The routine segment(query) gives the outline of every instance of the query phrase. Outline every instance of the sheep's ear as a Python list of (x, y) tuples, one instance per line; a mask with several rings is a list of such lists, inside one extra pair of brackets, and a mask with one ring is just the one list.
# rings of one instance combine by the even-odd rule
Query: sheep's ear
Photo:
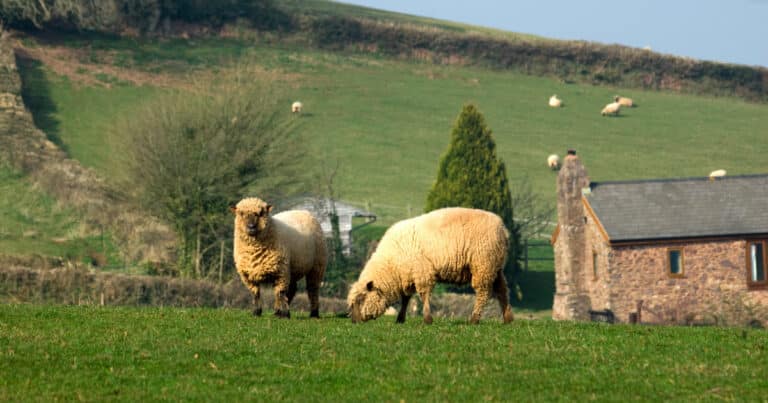
[(238, 213), (237, 212), (237, 210), (236, 206), (229, 206), (229, 210), (234, 214)]
[(374, 288), (373, 281), (369, 281), (366, 285), (367, 292), (368, 291), (372, 291)]
[(266, 208), (266, 212), (269, 213), (270, 213), (273, 207), (271, 204), (267, 204)]

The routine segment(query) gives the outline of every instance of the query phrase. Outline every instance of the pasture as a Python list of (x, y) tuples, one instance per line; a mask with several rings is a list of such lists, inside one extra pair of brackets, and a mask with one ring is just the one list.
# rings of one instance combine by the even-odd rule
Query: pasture
[(391, 317), (354, 326), (349, 319), (325, 316), (316, 321), (299, 312), (292, 320), (278, 320), (269, 316), (255, 319), (247, 311), (224, 309), (120, 308), (0, 305), (0, 401), (84, 400), (89, 401), (191, 400), (300, 401), (574, 401), (597, 400), (683, 401), (698, 400), (764, 400), (768, 387), (768, 334), (765, 330), (705, 327), (695, 328), (563, 323), (546, 320), (519, 320), (503, 326), (497, 318), (487, 318), (474, 327), (461, 320), (437, 319), (431, 327), (422, 324), (420, 318), (410, 316), (404, 325), (396, 325)]
[[(517, 72), (389, 59), (370, 54), (325, 52), (288, 44), (222, 38), (202, 40), (151, 40), (90, 38), (66, 37), (54, 44), (30, 41), (31, 47), (66, 49), (79, 56), (70, 60), (82, 74), (77, 77), (66, 77), (43, 65), (39, 69), (41, 93), (50, 94), (49, 116), (58, 137), (73, 157), (107, 175), (119, 174), (112, 158), (118, 153), (109, 129), (114, 120), (127, 117), (142, 103), (168, 86), (184, 86), (172, 78), (189, 74), (199, 79), (238, 63), (256, 65), (263, 70), (262, 78), (279, 83), (286, 91), (286, 114), (292, 100), (301, 100), (305, 107), (298, 133), (310, 147), (313, 158), (306, 160), (307, 167), (340, 165), (335, 187), (341, 199), (371, 208), (385, 225), (421, 212), (441, 154), (447, 149), (452, 125), (464, 102), (476, 103), (494, 134), (498, 154), (505, 161), (512, 184), (525, 176), (546, 202), (553, 203), (555, 174), (546, 168), (547, 155), (575, 147), (594, 181), (671, 177), (705, 176), (714, 169), (725, 168), (729, 175), (768, 172), (768, 165), (759, 146), (768, 127), (768, 106), (729, 98), (717, 98), (563, 83), (553, 78), (528, 76)], [(622, 110), (619, 118), (601, 117), (599, 111), (617, 93), (634, 98), (640, 107)], [(553, 109), (546, 106), (549, 96), (556, 93), (565, 101), (565, 108)], [(90, 76), (114, 83), (108, 87), (85, 81)], [(105, 78), (102, 69), (113, 73)]]

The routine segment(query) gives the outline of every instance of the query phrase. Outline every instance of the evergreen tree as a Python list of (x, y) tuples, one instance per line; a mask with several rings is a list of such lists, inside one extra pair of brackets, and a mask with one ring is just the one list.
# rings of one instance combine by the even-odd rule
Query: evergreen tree
[(520, 243), (519, 229), (513, 219), (513, 211), (512, 200), (504, 162), (496, 156), (495, 145), (491, 131), (486, 125), (484, 117), (474, 105), (470, 104), (464, 106), (452, 129), (450, 146), (440, 161), (436, 180), (427, 197), (426, 212), (445, 207), (464, 207), (482, 209), (496, 213), (501, 217), (510, 234), (510, 250), (506, 272), (508, 279), (519, 269)]

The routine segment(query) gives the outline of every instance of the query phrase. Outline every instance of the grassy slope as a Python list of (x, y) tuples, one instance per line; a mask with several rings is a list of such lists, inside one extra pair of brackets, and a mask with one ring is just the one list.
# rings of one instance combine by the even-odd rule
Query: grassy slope
[(22, 256), (27, 255), (59, 256), (78, 261), (89, 261), (89, 252), (104, 253), (111, 261), (106, 263), (116, 264), (116, 250), (107, 233), (102, 241), (101, 234), (87, 233), (80, 224), (79, 214), (57, 204), (52, 198), (35, 189), (18, 173), (6, 167), (0, 166), (0, 211), (4, 211), (0, 216), (0, 253)]
[(0, 400), (217, 400), (390, 401), (476, 401), (480, 400), (567, 401), (636, 399), (646, 401), (717, 399), (761, 400), (768, 389), (766, 346), (768, 335), (765, 331), (713, 328), (613, 326), (522, 320), (503, 327), (497, 320), (486, 320), (476, 327), (461, 321), (437, 320), (433, 326), (422, 325), (418, 319), (410, 318), (405, 325), (394, 325), (392, 318), (354, 326), (347, 319), (326, 318), (316, 321), (303, 316), (286, 321), (269, 317), (254, 319), (244, 311), (212, 310), (7, 306), (0, 306)]
[[(440, 158), (448, 143), (452, 123), (464, 102), (476, 102), (495, 135), (499, 154), (505, 160), (511, 179), (529, 176), (536, 192), (542, 193), (547, 201), (554, 202), (554, 174), (545, 168), (546, 155), (576, 148), (582, 156), (593, 181), (663, 177), (704, 176), (713, 169), (724, 168), (731, 174), (768, 172), (768, 165), (759, 146), (768, 127), (768, 106), (724, 98), (708, 98), (656, 92), (624, 91), (613, 88), (563, 84), (551, 79), (474, 68), (448, 67), (380, 59), (366, 56), (333, 54), (292, 47), (259, 45), (237, 54), (222, 52), (205, 61), (211, 66), (241, 57), (271, 69), (293, 74), (291, 95), (306, 105), (300, 130), (317, 154), (332, 166), (337, 159), (342, 163), (337, 182), (342, 198), (364, 205), (368, 201), (386, 224), (420, 212)], [(60, 136), (73, 154), (86, 163), (108, 173), (113, 168), (103, 156), (113, 151), (103, 129), (133, 105), (152, 95), (152, 89), (120, 86), (116, 89), (75, 88), (53, 77), (52, 97), (59, 110)], [(217, 42), (191, 43), (177, 42), (156, 47), (154, 60), (197, 52), (208, 55)], [(620, 118), (602, 118), (598, 111), (618, 92), (634, 98), (641, 106), (627, 111)], [(545, 104), (552, 92), (565, 99), (566, 107), (556, 111)], [(126, 64), (142, 67), (144, 55), (125, 51)], [(84, 90), (92, 94), (85, 109), (72, 100)], [(88, 119), (78, 118), (78, 110), (88, 110)], [(238, 49), (225, 41), (224, 49)]]

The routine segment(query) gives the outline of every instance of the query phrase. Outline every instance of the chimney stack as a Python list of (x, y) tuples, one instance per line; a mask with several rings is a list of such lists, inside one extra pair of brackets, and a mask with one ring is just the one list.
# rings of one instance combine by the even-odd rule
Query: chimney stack
[(555, 246), (555, 261), (556, 291), (553, 307), (553, 318), (557, 320), (589, 320), (588, 312), (591, 307), (591, 302), (584, 286), (586, 258), (586, 214), (582, 199), (583, 189), (588, 188), (590, 183), (587, 172), (575, 150), (569, 149), (557, 178), (557, 194), (558, 228), (559, 232)]

